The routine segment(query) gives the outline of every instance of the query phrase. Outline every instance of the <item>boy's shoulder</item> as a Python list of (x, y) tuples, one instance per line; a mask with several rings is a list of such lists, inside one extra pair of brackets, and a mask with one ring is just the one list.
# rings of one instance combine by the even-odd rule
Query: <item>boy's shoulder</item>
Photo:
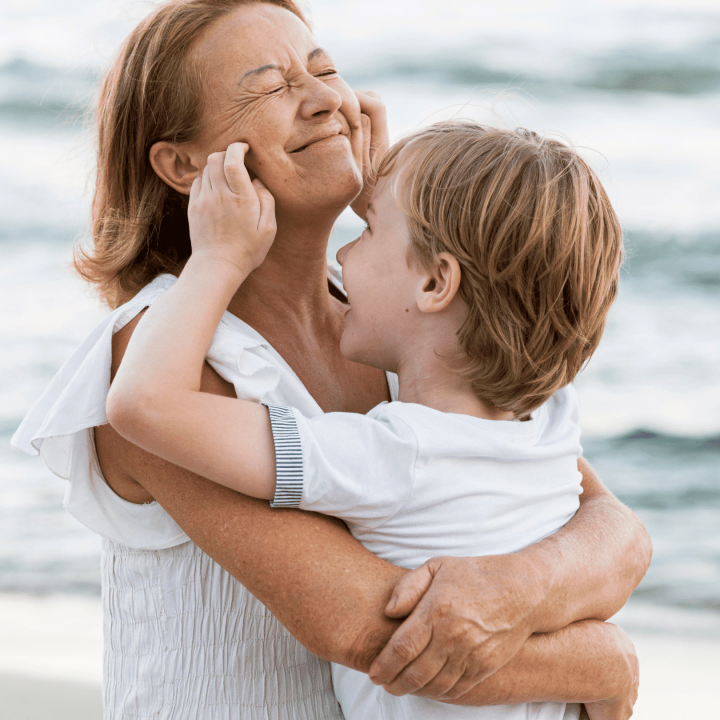
[(376, 407), (369, 415), (379, 421), (393, 424), (400, 421), (411, 429), (417, 439), (419, 455), (427, 457), (456, 457), (496, 459), (502, 461), (543, 459), (555, 454), (581, 453), (576, 394), (571, 385), (559, 390), (542, 406), (533, 412), (530, 421), (495, 421), (462, 414), (447, 413), (419, 404), (399, 402), (384, 403)]

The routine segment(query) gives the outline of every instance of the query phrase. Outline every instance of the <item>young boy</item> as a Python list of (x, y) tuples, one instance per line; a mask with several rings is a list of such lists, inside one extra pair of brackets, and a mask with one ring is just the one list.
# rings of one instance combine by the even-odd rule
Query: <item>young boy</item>
[[(223, 166), (213, 163), (193, 186), (189, 213), (194, 252), (176, 284), (152, 305), (136, 330), (108, 398), (108, 419), (122, 435), (145, 449), (240, 492), (272, 501), (275, 507), (298, 507), (341, 517), (362, 544), (389, 562), (413, 569), (436, 555), (466, 556), (514, 552), (560, 529), (575, 513), (581, 488), (577, 460), (581, 453), (575, 396), (570, 383), (598, 345), (616, 289), (622, 242), (619, 225), (600, 182), (583, 160), (567, 146), (525, 131), (498, 130), (466, 122), (446, 122), (421, 130), (396, 144), (380, 164), (364, 233), (338, 253), (349, 304), (341, 347), (347, 358), (399, 374), (399, 401), (379, 405), (366, 415), (331, 413), (308, 419), (293, 410), (199, 393), (202, 364), (214, 332), (233, 294), (251, 271), (262, 263), (274, 237), (274, 201), (259, 179), (251, 182), (243, 163), (244, 145), (230, 146)], [(334, 665), (334, 686), (346, 718), (578, 718), (579, 706), (554, 703), (476, 708), (447, 705), (412, 696), (395, 697), (378, 688), (362, 673)]]

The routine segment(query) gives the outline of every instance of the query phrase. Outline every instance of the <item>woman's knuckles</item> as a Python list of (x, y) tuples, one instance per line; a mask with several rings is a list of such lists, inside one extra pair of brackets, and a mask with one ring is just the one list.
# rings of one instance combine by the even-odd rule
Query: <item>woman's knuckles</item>
[(396, 683), (399, 690), (401, 690), (401, 694), (407, 694), (415, 691), (423, 687), (428, 681), (427, 673), (417, 669), (409, 668), (402, 674)]
[(390, 642), (391, 646), (390, 649), (393, 657), (405, 665), (406, 665), (416, 658), (425, 646), (420, 644), (420, 639), (414, 634), (405, 634), (398, 637), (394, 637)]

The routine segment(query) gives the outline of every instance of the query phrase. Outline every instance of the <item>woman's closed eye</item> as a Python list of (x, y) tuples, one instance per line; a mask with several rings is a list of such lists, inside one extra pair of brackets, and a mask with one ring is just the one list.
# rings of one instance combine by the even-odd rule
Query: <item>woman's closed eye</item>
[[(324, 71), (315, 75), (315, 77), (322, 78), (329, 78), (336, 77), (339, 75), (335, 69)], [(282, 90), (291, 86), (287, 83), (284, 83), (266, 92), (269, 96), (271, 94), (276, 94)]]

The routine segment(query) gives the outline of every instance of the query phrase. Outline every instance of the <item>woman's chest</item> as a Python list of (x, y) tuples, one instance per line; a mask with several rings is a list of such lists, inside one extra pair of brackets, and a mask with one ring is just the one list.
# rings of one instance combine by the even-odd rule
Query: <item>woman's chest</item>
[(286, 347), (283, 357), (307, 392), (321, 408), (323, 412), (352, 412), (364, 414), (380, 403), (391, 400), (385, 373), (381, 370), (347, 360), (340, 352), (326, 353), (298, 342), (294, 347)]

